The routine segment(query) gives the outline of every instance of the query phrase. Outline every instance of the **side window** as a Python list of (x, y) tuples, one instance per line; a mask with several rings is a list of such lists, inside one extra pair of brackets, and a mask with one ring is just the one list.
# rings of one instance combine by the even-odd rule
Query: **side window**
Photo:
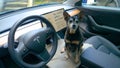
[(82, 1), (86, 1), (86, 5), (89, 5), (100, 6), (113, 7), (120, 7), (120, 0), (84, 0)]

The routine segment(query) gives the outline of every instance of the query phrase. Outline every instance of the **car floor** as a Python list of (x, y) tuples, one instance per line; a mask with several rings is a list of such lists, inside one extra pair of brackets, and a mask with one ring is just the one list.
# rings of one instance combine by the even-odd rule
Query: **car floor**
[(71, 62), (73, 61), (68, 58), (67, 60), (66, 56), (67, 56), (65, 52), (63, 53), (61, 53), (62, 49), (63, 49), (65, 44), (63, 39), (59, 39), (61, 40), (58, 40), (58, 46), (56, 54), (54, 56), (51, 61), (47, 64), (49, 67), (50, 68), (76, 68), (76, 65), (78, 65), (73, 62)]

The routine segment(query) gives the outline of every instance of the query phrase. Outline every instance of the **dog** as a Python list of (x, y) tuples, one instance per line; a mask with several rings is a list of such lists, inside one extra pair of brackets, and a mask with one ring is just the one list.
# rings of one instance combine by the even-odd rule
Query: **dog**
[(64, 12), (64, 19), (66, 20), (67, 24), (67, 26), (64, 38), (65, 44), (65, 50), (69, 59), (70, 57), (74, 62), (78, 64), (79, 63), (80, 64), (81, 63), (80, 58), (81, 53), (82, 51), (82, 47), (81, 49), (83, 41), (83, 37), (81, 33), (80, 28), (79, 29), (80, 25), (79, 27), (80, 20), (79, 16), (76, 15), (71, 17), (67, 12)]

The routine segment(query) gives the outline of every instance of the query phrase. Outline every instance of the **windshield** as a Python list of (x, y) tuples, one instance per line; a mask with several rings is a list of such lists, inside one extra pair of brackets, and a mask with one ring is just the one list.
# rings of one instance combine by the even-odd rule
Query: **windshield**
[(54, 3), (62, 3), (66, 0), (0, 0), (0, 14), (4, 13), (5, 12), (14, 11), (20, 9), (34, 6), (47, 4)]

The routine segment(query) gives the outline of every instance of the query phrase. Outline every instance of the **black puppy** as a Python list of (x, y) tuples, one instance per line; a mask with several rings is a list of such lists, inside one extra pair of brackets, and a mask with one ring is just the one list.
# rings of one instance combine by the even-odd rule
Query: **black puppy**
[(65, 34), (64, 40), (65, 42), (65, 48), (68, 58), (72, 58), (70, 59), (74, 60), (75, 63), (81, 63), (80, 58), (81, 53), (82, 51), (81, 46), (82, 48), (83, 37), (80, 30), (79, 26), (80, 20), (79, 16), (75, 15), (77, 16), (72, 16), (72, 17), (66, 12), (64, 12), (64, 19), (66, 20), (67, 24), (67, 28)]

